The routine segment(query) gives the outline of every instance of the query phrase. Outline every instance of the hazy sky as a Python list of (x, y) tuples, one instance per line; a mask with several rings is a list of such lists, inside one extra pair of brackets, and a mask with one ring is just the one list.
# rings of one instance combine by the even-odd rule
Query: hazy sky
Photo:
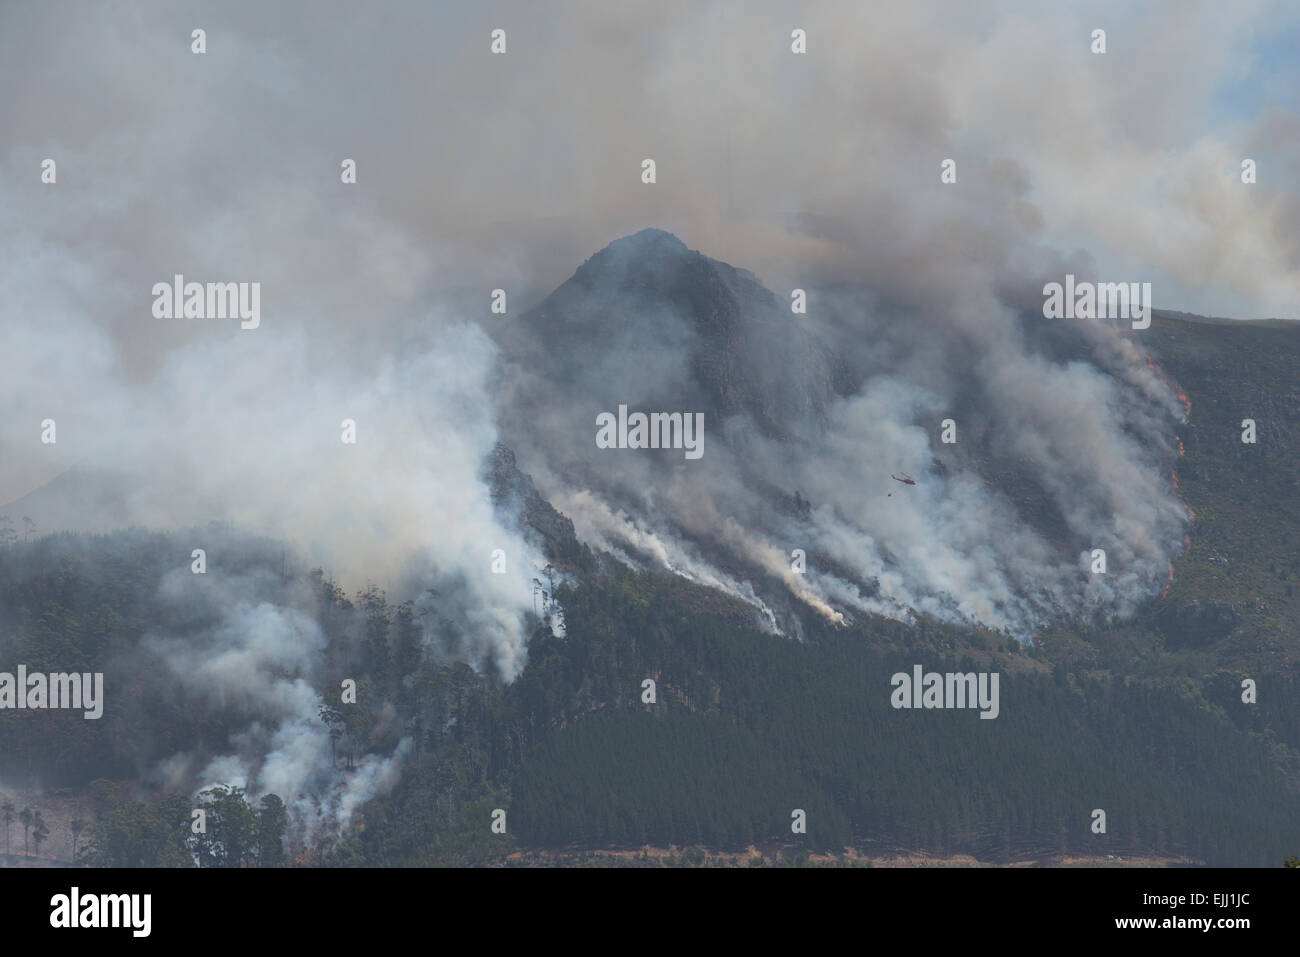
[[(486, 306), (488, 289), (544, 291), (612, 239), (652, 224), (676, 232), (692, 247), (753, 270), (774, 289), (829, 279), (867, 283), (901, 301), (927, 305), (936, 282), (971, 269), (1031, 288), (1061, 276), (1037, 274), (1044, 262), (1067, 263), (1085, 278), (1152, 282), (1155, 307), (1238, 317), (1297, 316), (1300, 293), (1300, 130), (1294, 91), (1300, 88), (1300, 10), (1293, 3), (1028, 3), (382, 2), (97, 4), (9, 0), (0, 9), (0, 331), (2, 499), (21, 494), (80, 457), (76, 448), (32, 449), (33, 423), (57, 411), (88, 434), (102, 432), (105, 418), (137, 415), (138, 397), (118, 401), (119, 386), (156, 382), (172, 353), (222, 344), (219, 363), (292, 336), (311, 342), (305, 369), (346, 361), (375, 321), (418, 312), (436, 291), (469, 290)], [(263, 325), (162, 323), (151, 316), (151, 286), (180, 272), (196, 280), (261, 281)], [(342, 159), (357, 160), (358, 184), (340, 184)], [(1258, 184), (1241, 184), (1240, 161), (1257, 160)], [(57, 160), (57, 185), (40, 183), (40, 161)], [(957, 160), (957, 184), (940, 184), (942, 159)], [(507, 31), (507, 54), (490, 54), (491, 30)], [(1107, 54), (1090, 53), (1092, 29), (1107, 30)], [(807, 30), (808, 53), (791, 53), (792, 29)], [(642, 184), (640, 162), (656, 159), (658, 183)], [(192, 29), (206, 30), (207, 53), (191, 53)]]

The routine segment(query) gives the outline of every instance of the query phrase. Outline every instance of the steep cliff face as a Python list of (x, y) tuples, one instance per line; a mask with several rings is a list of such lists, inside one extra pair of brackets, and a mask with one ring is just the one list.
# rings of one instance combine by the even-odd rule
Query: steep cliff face
[(518, 469), (514, 452), (499, 442), (493, 450), (486, 465), (486, 474), (494, 505), (509, 516), (516, 518), (522, 527), (532, 532), (541, 543), (554, 546), (575, 539), (573, 522), (557, 511), (538, 491), (531, 477)]

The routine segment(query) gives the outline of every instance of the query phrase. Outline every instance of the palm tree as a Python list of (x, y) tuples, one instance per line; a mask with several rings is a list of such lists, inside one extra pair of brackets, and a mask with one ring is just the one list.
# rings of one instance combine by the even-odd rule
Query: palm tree
[(48, 837), (49, 831), (47, 826), (40, 811), (37, 811), (33, 818), (33, 831), (32, 836), (36, 846), (36, 856), (39, 856), (41, 843)]
[(77, 847), (80, 834), (84, 831), (86, 822), (82, 819), (78, 818), (72, 820), (68, 826), (73, 838), (73, 859), (75, 862), (77, 855)]
[(29, 854), (30, 847), (29, 840), (29, 834), (34, 818), (34, 813), (31, 807), (25, 807), (19, 814), (19, 819), (24, 827), (25, 855)]
[(15, 807), (11, 801), (5, 800), (0, 807), (0, 814), (2, 814), (5, 827), (6, 849), (6, 855), (10, 855), (10, 826), (15, 818)]

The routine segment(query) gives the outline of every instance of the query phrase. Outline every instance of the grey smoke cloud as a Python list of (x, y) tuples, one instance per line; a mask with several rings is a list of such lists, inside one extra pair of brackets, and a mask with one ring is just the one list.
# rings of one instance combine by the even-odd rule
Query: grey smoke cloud
[[(339, 101), (312, 103), (303, 34), (274, 39), (275, 24), (251, 12), (191, 9), (210, 33), (209, 55), (189, 52), (190, 16), (181, 10), (86, 11), (58, 20), (55, 7), (6, 7), (5, 70), (32, 95), (6, 104), (12, 137), (0, 191), (4, 348), (0, 360), (0, 453), (5, 463), (0, 499), (16, 498), (75, 465), (79, 491), (23, 503), (43, 531), (138, 524), (167, 529), (221, 518), (292, 541), (351, 586), (405, 582), (416, 565), (430, 574), (462, 573), (478, 650), (510, 677), (524, 664), (521, 617), (529, 606), (535, 553), (496, 517), (479, 471), (496, 438), (490, 399), (495, 348), (477, 328), (423, 296), (443, 263), (426, 223), (392, 218), (363, 188), (388, 181), (356, 120), (343, 140), (362, 165), (362, 184), (353, 193), (340, 183), (335, 126), (349, 112)], [(260, 281), (263, 323), (243, 331), (236, 320), (153, 319), (149, 289), (179, 272), (196, 281)], [(57, 186), (17, 173), (47, 154), (59, 162)], [(57, 444), (41, 444), (41, 421), (57, 422)], [(60, 71), (13, 41), (24, 33)], [(505, 574), (488, 574), (494, 548), (506, 553)], [(356, 421), (357, 444), (341, 443), (342, 420)]]
[[(517, 437), (522, 463), (589, 540), (740, 595), (770, 627), (781, 628), (772, 582), (825, 616), (927, 614), (1025, 633), (1050, 614), (1123, 614), (1150, 595), (1180, 543), (1184, 512), (1166, 483), (1170, 435), (1181, 411), (1130, 342), (1083, 326), (1096, 368), (1043, 357), (1010, 307), (1037, 308), (1042, 282), (1076, 275), (1153, 282), (1158, 307), (1250, 317), (1293, 316), (1300, 297), (1300, 145), (1295, 116), (1267, 93), (1287, 73), (1255, 53), (1263, 40), (1297, 23), (1286, 3), (1099, 5), (1081, 11), (1040, 5), (628, 2), (360, 5), (345, 2), (97, 5), (19, 0), (0, 6), (0, 291), (0, 502), (20, 497), (75, 466), (79, 484), (36, 517), (40, 527), (182, 526), (222, 517), (287, 540), (354, 586), (375, 578), (413, 595), (432, 579), (459, 581), (448, 613), (465, 624), (456, 651), (513, 677), (527, 657), (521, 625), (537, 555), (494, 515), (479, 469), (502, 429)], [(694, 340), (678, 314), (658, 315), (584, 378), (556, 384), (541, 405), (516, 318), (596, 248), (649, 224), (669, 229), (712, 256), (754, 270), (781, 301), (795, 285), (813, 290), (806, 328), (863, 378), (781, 445), (743, 416), (706, 424), (709, 451), (691, 472), (634, 458), (589, 460), (593, 414), (686, 379), (682, 363)], [(357, 803), (391, 783), (401, 754), (370, 757), (346, 783), (329, 774), (310, 685), (320, 641), (295, 598), (241, 582), (213, 620), (148, 635), (147, 646), (209, 706), (267, 710), (219, 756), (173, 755), (154, 769), (159, 782), (238, 783), (283, 795), (301, 821), (344, 820)], [(939, 471), (932, 421), (953, 408), (984, 409), (960, 434), (1016, 467), (1058, 517), (1052, 541), (960, 455)], [(198, 281), (261, 282), (262, 325), (153, 319), (150, 289), (178, 272)], [(791, 353), (759, 337), (746, 358), (772, 378)], [(799, 490), (814, 504), (805, 521), (771, 508), (770, 489)], [(1108, 549), (1111, 574), (1087, 576), (1080, 550), (1085, 541)], [(801, 577), (788, 568), (794, 546), (826, 558)], [(887, 497), (889, 469), (909, 470), (922, 484)], [(1243, 155), (1260, 159), (1260, 184), (1243, 188), (1236, 173)], [(1086, 36), (1098, 24), (1109, 30), (1110, 53), (1091, 57)], [(486, 314), (490, 289), (510, 292), (507, 317)], [(181, 575), (159, 594), (168, 605), (195, 584)], [(510, 53), (492, 58), (487, 35), (506, 28)], [(792, 27), (808, 30), (809, 54), (789, 53)], [(957, 159), (958, 185), (939, 184), (940, 160)], [(57, 159), (58, 185), (39, 183), (42, 158)], [(487, 574), (491, 549), (507, 552), (506, 575)], [(657, 159), (657, 185), (639, 183), (642, 158)], [(358, 445), (339, 442), (341, 419), (357, 420)], [(338, 182), (343, 158), (358, 161), (357, 185)], [(43, 419), (58, 421), (58, 445), (39, 443)], [(193, 28), (207, 30), (208, 53), (189, 52)]]
[[(1163, 554), (1169, 503), (1100, 446), (1118, 438), (1100, 425), (1067, 421), (1072, 400), (1113, 401), (1110, 384), (1021, 361), (1004, 303), (1069, 270), (1153, 281), (1158, 303), (1254, 315), (1294, 313), (1297, 273), (1295, 120), (1267, 94), (1279, 68), (1255, 58), (1262, 75), (1254, 103), (1237, 66), (1295, 13), (1271, 2), (1225, 10), (1174, 3), (1068, 12), (1019, 3), (981, 12), (961, 4), (880, 8), (834, 4), (502, 4), (492, 10), (401, 7), (388, 17), (342, 3), (287, 6), (178, 4), (92, 9), (58, 3), (9, 3), (0, 15), (0, 69), (13, 96), (0, 105), (7, 141), (0, 192), (0, 290), (3, 497), (17, 497), (75, 463), (117, 469), (125, 492), (113, 520), (179, 524), (218, 513), (294, 538), (326, 560), (392, 575), (415, 551), (441, 567), (479, 568), (485, 544), (521, 558), (504, 579), (471, 574), (486, 607), (511, 607), (531, 556), (491, 518), (476, 463), (495, 435), (480, 389), (500, 384), (492, 346), (462, 320), (478, 320), (500, 341), (525, 303), (614, 236), (653, 221), (717, 257), (755, 269), (774, 290), (852, 281), (905, 314), (940, 318), (932, 330), (975, 347), (989, 394), (1036, 428), (996, 437), (1062, 499), (1061, 482), (1095, 466), (1096, 496), (1068, 505), (1067, 526), (1108, 531), (1120, 520), (1143, 531), (1120, 546), (1145, 562)], [(868, 398), (902, 427), (916, 413), (905, 386), (946, 376), (962, 363), (932, 337), (871, 337), (854, 309), (834, 320), (814, 303), (811, 324), (877, 376), (888, 350), (897, 389), (875, 381), (866, 397), (835, 412), (855, 433)], [(201, 281), (261, 281), (263, 327), (152, 319), (148, 289), (178, 272)], [(362, 436), (349, 461), (333, 435), (343, 417), (357, 418)], [(1245, 152), (1261, 155), (1262, 182), (1242, 188), (1236, 166)], [(510, 317), (486, 316), (487, 291), (502, 286), (512, 293)], [(521, 661), (519, 634), (497, 620), (502, 661)], [(993, 558), (980, 579), (993, 596), (1014, 588)], [(882, 582), (906, 606), (935, 601), (886, 575)], [(1110, 368), (1160, 403), (1159, 387), (1121, 363)], [(1103, 19), (1110, 41), (1104, 58), (1089, 54), (1086, 36)], [(642, 362), (679, 353), (649, 348), (621, 374), (664, 374)], [(923, 591), (968, 587), (952, 571), (927, 577)], [(488, 53), (488, 32), (499, 25), (510, 37), (506, 57)], [(660, 182), (648, 188), (637, 177), (642, 157), (656, 158)], [(38, 445), (39, 421), (59, 422), (59, 445)], [(886, 447), (903, 462), (920, 454), (898, 434)], [(809, 54), (790, 54), (789, 30), (808, 30)], [(939, 160), (958, 160), (958, 184), (939, 184)], [(39, 183), (39, 161), (58, 160), (58, 185)], [(338, 182), (342, 158), (358, 161), (357, 186)], [(208, 53), (190, 53), (190, 30), (207, 30)], [(670, 336), (671, 315), (649, 332), (652, 348)], [(421, 305), (436, 294), (463, 307), (445, 312)], [(824, 490), (842, 511), (858, 506), (840, 489)], [(835, 546), (872, 569), (871, 550)]]
[[(969, 268), (930, 289), (926, 305), (890, 306), (851, 288), (809, 291), (810, 315), (799, 316), (748, 278), (707, 262), (659, 233), (619, 241), (593, 259), (533, 314), (507, 350), (516, 358), (503, 399), (502, 429), (547, 493), (572, 517), (579, 534), (622, 554), (714, 585), (756, 606), (757, 620), (781, 631), (799, 624), (774, 608), (774, 594), (787, 593), (832, 621), (843, 622), (861, 611), (908, 619), (917, 614), (1001, 630), (1022, 638), (1061, 617), (1095, 620), (1127, 615), (1156, 594), (1181, 547), (1188, 516), (1168, 478), (1182, 405), (1147, 363), (1141, 345), (1107, 324), (1046, 319), (1009, 301), (998, 271)], [(664, 452), (598, 448), (592, 413), (624, 403), (631, 409), (705, 409), (706, 456), (688, 464)], [(1016, 257), (1051, 263), (1050, 252), (1016, 249)], [(953, 419), (957, 444), (941, 444), (942, 422)], [(1106, 574), (1091, 571), (1094, 548), (1107, 553)], [(801, 574), (792, 567), (793, 549), (805, 550), (809, 565)], [(895, 484), (895, 471), (919, 478), (916, 487)], [(752, 352), (757, 359), (731, 366), (730, 358)], [(798, 515), (796, 492), (809, 503), (807, 515)]]
[[(1096, 7), (1112, 41), (1105, 58), (1086, 52), (1087, 14), (1022, 4), (979, 13), (958, 4), (912, 8), (766, 4), (500, 4), (491, 11), (408, 7), (387, 19), (343, 3), (314, 4), (309, 18), (292, 4), (155, 4), (124, 10), (25, 2), (5, 5), (0, 45), (6, 87), (21, 92), (0, 106), (8, 147), (3, 158), (6, 352), (3, 498), (16, 497), (59, 471), (77, 452), (31, 450), (31, 417), (113, 404), (104, 378), (149, 379), (167, 351), (219, 333), (150, 319), (141, 290), (179, 270), (198, 277), (263, 280), (274, 324), (309, 323), (314, 336), (332, 341), (428, 289), (532, 290), (553, 286), (588, 252), (649, 222), (665, 226), (721, 259), (748, 264), (777, 288), (836, 278), (866, 282), (888, 295), (923, 304), (969, 267), (1024, 279), (1036, 270), (1010, 238), (1029, 235), (1060, 251), (1090, 248), (1094, 267), (1155, 280), (1159, 305), (1239, 315), (1294, 315), (1299, 269), (1295, 117), (1271, 108), (1266, 77), (1232, 120), (1206, 109), (1218, 88), (1236, 84), (1256, 45), (1295, 18), (1284, 5)], [(1252, 190), (1229, 176), (1244, 152), (1260, 154), (1263, 180)], [(493, 58), (485, 40), (493, 23), (509, 29), (510, 53)], [(645, 188), (636, 177), (644, 154), (658, 158), (661, 182)], [(47, 155), (61, 163), (58, 186), (40, 185), (37, 164)], [(349, 191), (337, 181), (342, 158), (358, 160), (360, 183)], [(810, 31), (809, 55), (788, 52), (792, 21)], [(201, 23), (211, 36), (208, 54), (189, 53), (189, 32)], [(938, 184), (938, 159), (958, 159), (958, 185)]]
[(326, 638), (320, 629), (314, 597), (299, 575), (282, 578), (238, 537), (218, 533), (213, 541), (246, 559), (197, 577), (184, 565), (165, 575), (159, 584), (153, 625), (127, 657), (114, 662), (120, 674), (135, 672), (132, 683), (143, 683), (142, 694), (174, 696), (193, 712), (242, 719), (216, 754), (204, 749), (158, 757), (150, 742), (141, 742), (142, 777), (148, 784), (195, 793), (220, 784), (244, 789), (254, 803), (267, 793), (279, 794), (288, 808), (295, 844), (308, 846), (324, 835), (337, 836), (364, 802), (389, 790), (397, 782), (402, 759), (413, 743), (403, 737), (389, 753), (361, 753), (356, 770), (344, 772), (335, 763), (328, 729), (318, 715), (326, 701), (318, 689), (336, 685), (338, 676), (322, 668)]

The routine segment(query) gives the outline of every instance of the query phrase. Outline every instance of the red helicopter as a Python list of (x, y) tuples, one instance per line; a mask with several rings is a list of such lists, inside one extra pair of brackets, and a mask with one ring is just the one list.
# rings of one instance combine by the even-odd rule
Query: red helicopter
[[(896, 476), (891, 473), (891, 478), (903, 484), (914, 486), (917, 484), (915, 480), (906, 474), (908, 473), (903, 473), (903, 477)], [(887, 497), (892, 497), (892, 492), (887, 494)]]

